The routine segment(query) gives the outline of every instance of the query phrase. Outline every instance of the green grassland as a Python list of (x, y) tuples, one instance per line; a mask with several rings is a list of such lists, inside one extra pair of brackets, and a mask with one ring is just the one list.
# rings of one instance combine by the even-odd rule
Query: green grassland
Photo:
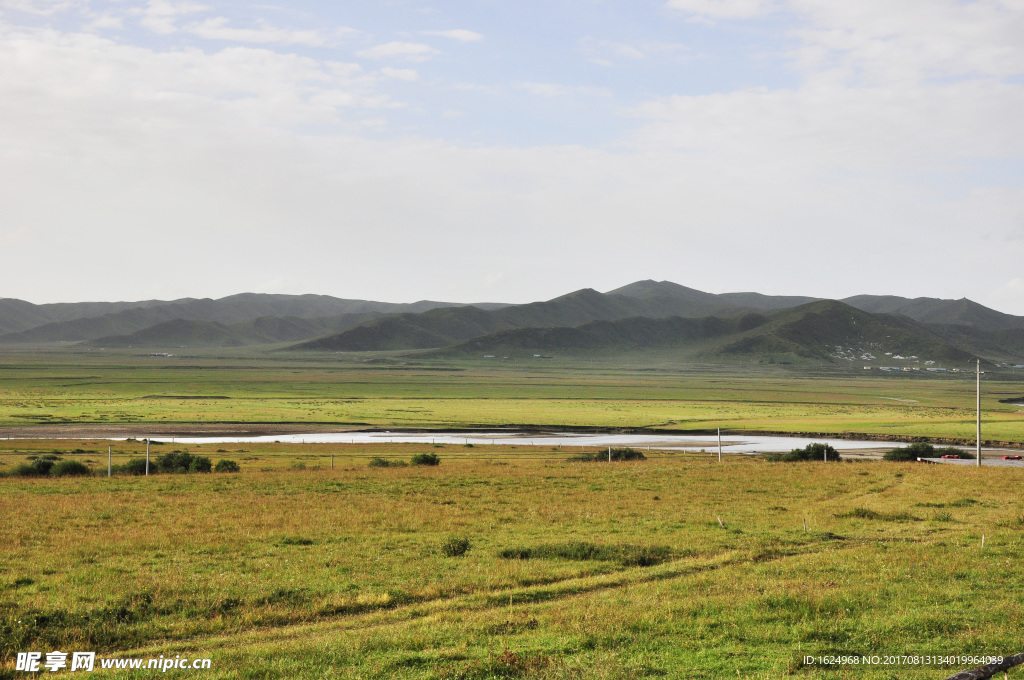
[[(211, 656), (214, 667), (195, 678), (609, 678), (690, 677), (940, 678), (952, 671), (937, 667), (804, 668), (801, 656), (824, 654), (1004, 655), (1022, 651), (1020, 621), (1024, 619), (1024, 498), (1018, 493), (1024, 470), (885, 463), (773, 463), (750, 457), (652, 453), (645, 462), (573, 463), (568, 451), (527, 447), (248, 444), (191, 446), (192, 453), (239, 461), (242, 473), (0, 480), (0, 673), (14, 677), (12, 653), (27, 650), (89, 650), (125, 656)], [(0, 441), (0, 452), (11, 461), (54, 449), (103, 469), (107, 443), (100, 441)], [(368, 467), (371, 455), (402, 461), (425, 451), (441, 456), (439, 467)], [(471, 546), (463, 556), (446, 556), (441, 546), (452, 537), (465, 537)], [(118, 462), (144, 450), (140, 442), (117, 442)], [(138, 677), (127, 672), (95, 672), (96, 677)]]
[[(800, 368), (681, 363), (666, 355), (547, 360), (521, 358), (514, 362), (440, 359), (382, 355), (293, 356), (280, 353), (199, 354), (174, 358), (82, 351), (6, 353), (0, 357), (0, 427), (63, 425), (129, 426), (140, 432), (152, 427), (208, 423), (319, 424), (338, 428), (379, 427), (469, 427), (522, 425), (700, 430), (719, 427), (734, 430), (971, 439), (974, 433), (974, 376), (866, 372), (857, 366)], [(983, 406), (987, 441), (1024, 443), (1024, 415), (1020, 407), (999, 400), (1024, 395), (1024, 376), (1005, 371), (985, 375)]]
[[(772, 463), (759, 458), (652, 452), (645, 462), (583, 463), (571, 460), (581, 451), (546, 447), (244, 443), (189, 445), (190, 453), (239, 462), (241, 473), (102, 477), (110, 445), (115, 465), (145, 454), (144, 441), (104, 441), (95, 433), (82, 440), (0, 438), (0, 677), (27, 677), (12, 670), (17, 651), (98, 651), (101, 655), (213, 657), (214, 669), (194, 674), (205, 678), (775, 678), (941, 678), (951, 671), (944, 667), (802, 667), (803, 655), (1002, 655), (1021, 652), (1024, 599), (1024, 499), (1019, 492), (1024, 470), (887, 463)], [(162, 358), (133, 353), (12, 351), (0, 355), (0, 433), (45, 433), (55, 428), (100, 427), (140, 436), (162, 429), (238, 424), (319, 429), (528, 425), (818, 432), (971, 439), (974, 428), (974, 376), (877, 373), (831, 366), (702, 365), (682, 362), (669, 354), (493, 361), (392, 355), (304, 355), (238, 351)], [(998, 400), (1024, 395), (1024, 381), (1010, 371), (984, 376), (985, 439), (1024, 443), (1023, 409)], [(83, 462), (99, 474), (88, 478), (30, 479), (1, 474), (46, 452)], [(398, 463), (423, 452), (441, 456), (440, 466), (369, 466), (374, 456)], [(464, 537), (470, 544), (465, 555), (446, 555), (445, 544)], [(166, 441), (152, 446), (153, 457), (185, 447)], [(130, 672), (96, 671), (98, 677), (138, 677)]]

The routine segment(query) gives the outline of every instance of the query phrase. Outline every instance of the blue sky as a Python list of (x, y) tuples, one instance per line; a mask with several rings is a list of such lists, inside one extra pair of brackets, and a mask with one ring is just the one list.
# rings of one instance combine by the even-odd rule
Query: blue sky
[[(392, 2), (260, 4), (195, 0), (0, 0), (0, 245), (7, 261), (0, 271), (0, 295), (42, 301), (226, 295), (247, 290), (376, 298), (529, 301), (588, 286), (606, 290), (642, 278), (666, 279), (714, 292), (741, 290), (840, 297), (868, 292), (972, 299), (1024, 315), (1024, 145), (1017, 122), (1024, 103), (1024, 7), (1014, 0), (860, 0), (706, 0), (519, 2)], [(111, 266), (111, 276), (80, 277), (99, 262)]]

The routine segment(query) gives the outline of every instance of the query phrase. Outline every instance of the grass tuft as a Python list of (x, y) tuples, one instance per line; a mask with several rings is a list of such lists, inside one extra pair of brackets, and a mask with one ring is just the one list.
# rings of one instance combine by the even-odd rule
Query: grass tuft
[(524, 547), (513, 547), (502, 549), (498, 554), (500, 558), (527, 560), (532, 559), (582, 561), (603, 561), (616, 562), (624, 566), (653, 566), (672, 558), (672, 550), (664, 546), (644, 546), (628, 544), (616, 545), (602, 545), (586, 542), (571, 542)]

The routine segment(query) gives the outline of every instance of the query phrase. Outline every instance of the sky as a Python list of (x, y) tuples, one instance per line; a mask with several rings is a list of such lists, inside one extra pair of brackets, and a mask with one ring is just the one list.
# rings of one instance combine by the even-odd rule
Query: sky
[(604, 291), (641, 279), (668, 280), (710, 292), (751, 291), (839, 298), (862, 293), (971, 299), (1008, 313), (1024, 314), (1024, 0), (513, 0), (374, 0), (272, 4), (215, 0), (0, 0), (0, 295), (38, 302), (219, 297), (241, 292), (310, 293), (400, 302), (419, 300), (528, 302), (587, 287)]

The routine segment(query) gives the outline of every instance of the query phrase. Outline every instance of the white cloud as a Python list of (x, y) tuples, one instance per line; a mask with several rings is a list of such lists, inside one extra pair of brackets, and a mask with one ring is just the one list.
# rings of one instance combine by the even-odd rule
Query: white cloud
[(574, 95), (582, 95), (606, 97), (611, 96), (611, 92), (605, 88), (601, 88), (582, 86), (568, 86), (559, 84), (531, 82), (522, 82), (515, 84), (516, 88), (527, 92), (533, 95), (545, 97), (556, 97)]
[(12, 10), (36, 15), (47, 16), (73, 9), (83, 7), (87, 5), (87, 0), (0, 0), (0, 8)]
[(300, 44), (310, 46), (323, 46), (327, 41), (321, 32), (313, 30), (292, 30), (279, 28), (263, 23), (257, 28), (237, 28), (228, 26), (228, 19), (224, 17), (215, 17), (196, 23), (190, 24), (185, 30), (206, 39), (261, 44)]
[(1016, 134), (1018, 113), (1024, 105), (1024, 87), (965, 82), (930, 87), (898, 88), (844, 88), (832, 86), (807, 86), (794, 90), (752, 90), (705, 96), (679, 96), (651, 101), (638, 108), (636, 114), (653, 122), (636, 132), (639, 143), (646, 148), (665, 147), (702, 151), (719, 158), (743, 158), (767, 164), (788, 159), (812, 167), (863, 169), (867, 167), (912, 169), (926, 166), (939, 170), (968, 159), (980, 159), (1024, 154), (1024, 139)]
[(580, 41), (580, 51), (593, 62), (605, 66), (611, 66), (615, 61), (628, 60), (639, 60), (651, 57), (678, 57), (688, 55), (689, 51), (684, 44), (676, 43), (669, 43), (657, 41), (643, 41), (636, 44), (632, 44), (586, 37)]
[[(1024, 256), (1024, 191), (1018, 176), (970, 175), (995, 159), (1024, 163), (1024, 139), (1018, 134), (1024, 88), (1003, 77), (1022, 73), (1020, 48), (1012, 39), (1022, 12), (995, 0), (964, 4), (933, 0), (934, 13), (915, 0), (894, 5), (872, 0), (836, 7), (821, 0), (793, 0), (779, 8), (802, 22), (789, 33), (797, 83), (784, 89), (752, 88), (702, 95), (655, 97), (632, 108), (634, 133), (605, 147), (471, 145), (388, 134), (386, 78), (412, 79), (413, 69), (373, 68), (239, 45), (211, 52), (190, 47), (161, 51), (87, 35), (0, 25), (0, 238), (5, 254), (0, 280), (4, 294), (32, 298), (216, 295), (267, 285), (267, 270), (275, 271), (275, 286), (368, 298), (446, 297), (471, 301), (485, 280), (492, 299), (529, 300), (587, 285), (607, 289), (635, 278), (667, 278), (717, 291), (743, 289), (839, 296), (869, 292), (970, 297), (1024, 314), (1018, 271)], [(512, 87), (465, 86), (466, 127), (478, 126), (471, 100), (475, 95), (577, 97), (609, 95), (604, 89), (525, 81)], [(78, 271), (83, 260), (116, 262), (118, 275), (78, 280), (37, 277), (38, 262), (46, 260), (54, 271)], [(148, 4), (164, 30), (203, 24), (200, 5)], [(654, 58), (651, 42), (592, 45), (599, 58), (631, 60)], [(366, 50), (365, 58), (425, 58), (438, 51), (416, 43), (391, 43)], [(927, 263), (910, 281), (892, 261), (905, 253)], [(829, 275), (813, 280), (791, 274), (823, 261)], [(173, 274), (162, 277), (137, 252), (154, 252)], [(955, 245), (976, 234), (990, 246), (978, 252)], [(564, 266), (565, 251), (593, 265), (581, 269)], [(437, 256), (460, 262), (459, 272), (435, 265)]]
[(419, 79), (419, 75), (417, 71), (413, 69), (399, 69), (388, 67), (384, 67), (380, 69), (381, 74), (388, 78), (410, 82), (416, 81)]
[(463, 42), (477, 42), (485, 40), (482, 34), (473, 31), (462, 29), (452, 29), (454, 30), (432, 31), (424, 31), (423, 34), (428, 35), (443, 37)]
[(176, 23), (179, 17), (210, 11), (210, 6), (186, 0), (175, 2), (171, 0), (150, 0), (145, 8), (131, 10), (132, 14), (141, 15), (140, 24), (154, 33), (163, 34), (172, 34), (178, 31)]
[(699, 16), (717, 19), (746, 19), (766, 13), (772, 10), (777, 3), (773, 0), (667, 0), (666, 7)]
[(394, 41), (356, 52), (357, 56), (368, 59), (376, 59), (399, 58), (415, 61), (424, 61), (440, 53), (440, 52), (427, 44)]
[(591, 37), (587, 37), (580, 41), (580, 49), (592, 61), (604, 66), (610, 66), (616, 60), (623, 59), (636, 60), (645, 58), (645, 53), (640, 49), (634, 46), (613, 41), (599, 40)]
[(109, 13), (97, 14), (84, 26), (84, 30), (88, 31), (103, 30), (119, 30), (124, 28), (123, 22), (123, 18)]
[(871, 80), (894, 80), (987, 75), (999, 77), (1021, 73), (1024, 69), (1024, 5), (1014, 0), (978, 0), (972, 3), (953, 0), (904, 0), (896, 4), (879, 0), (859, 0), (855, 3), (838, 3), (825, 0), (792, 0), (790, 7), (806, 24), (795, 32), (804, 45), (798, 55), (801, 68), (846, 78), (856, 77)]

